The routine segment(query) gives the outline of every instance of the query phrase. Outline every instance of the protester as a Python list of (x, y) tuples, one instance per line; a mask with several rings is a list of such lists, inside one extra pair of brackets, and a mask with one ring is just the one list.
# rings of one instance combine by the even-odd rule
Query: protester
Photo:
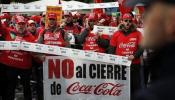
[(77, 48), (75, 42), (75, 36), (73, 36), (79, 34), (81, 29), (78, 29), (81, 27), (79, 25), (75, 25), (73, 21), (73, 17), (71, 13), (72, 12), (64, 12), (64, 23), (62, 24), (65, 24), (61, 26), (64, 28), (65, 34), (68, 38), (67, 37), (67, 41), (69, 41), (69, 47), (73, 48)]
[(37, 38), (37, 31), (36, 22), (33, 20), (29, 20), (27, 24), (28, 28), (27, 26), (27, 29), (35, 38)]
[(73, 21), (73, 17), (71, 13), (69, 12), (65, 12), (64, 15), (65, 24), (64, 29), (66, 33), (79, 34), (80, 32), (77, 26), (74, 25)]
[(135, 25), (132, 22), (132, 18), (131, 14), (127, 13), (122, 16), (123, 20), (121, 24), (119, 26), (119, 30), (113, 34), (113, 35), (110, 41), (110, 47), (108, 52), (111, 54), (120, 55), (120, 56), (124, 56), (128, 57), (129, 60), (132, 60), (131, 71), (131, 95), (133, 99), (133, 94), (136, 90), (140, 88), (140, 59), (139, 59), (143, 51), (139, 46), (140, 42), (142, 38), (141, 33), (137, 30)]
[(95, 24), (96, 19), (96, 15), (92, 13), (91, 13), (88, 18), (86, 23), (86, 27), (82, 32), (80, 35), (76, 35), (77, 44), (82, 44), (83, 46), (83, 50), (93, 51), (94, 52), (98, 52), (105, 53), (107, 48), (108, 48), (109, 42), (109, 37), (108, 35), (100, 34), (92, 32), (93, 28), (96, 23)]
[(139, 28), (143, 28), (143, 16), (141, 15), (136, 15), (136, 19), (137, 27)]
[[(12, 51), (6, 50), (8, 51), (3, 51), (1, 56), (0, 57), (0, 63), (4, 65), (3, 66), (7, 68), (7, 80), (6, 95), (6, 99), (4, 100), (13, 100), (15, 99), (15, 95), (16, 81), (18, 77), (18, 74), (21, 78), (21, 80), (24, 90), (24, 100), (32, 100), (31, 90), (30, 85), (30, 79), (32, 63), (32, 57), (30, 53), (29, 52), (21, 51)], [(16, 27), (15, 29), (10, 31), (10, 32), (6, 34), (6, 36), (5, 40), (8, 41), (21, 41), (34, 42), (35, 38), (31, 35), (33, 34), (28, 33), (26, 29), (26, 24), (25, 20), (23, 16), (17, 16), (16, 19)]]
[[(60, 25), (57, 25), (57, 17), (55, 13), (49, 13), (48, 16), (48, 27), (42, 31), (39, 35), (38, 39), (37, 40), (38, 43), (40, 43), (48, 45), (52, 45), (62, 47), (64, 47), (68, 46), (68, 42), (66, 40), (67, 36), (66, 38), (65, 33), (63, 29), (58, 26)], [(43, 87), (43, 83), (41, 83), (43, 79), (43, 76), (38, 76), (41, 78), (37, 80), (39, 81), (38, 84), (40, 84), (41, 89)], [(46, 55), (40, 54), (42, 55), (38, 55), (40, 60), (42, 61), (44, 60)], [(42, 68), (43, 70), (42, 66), (42, 62), (40, 65), (41, 67), (38, 68), (41, 69), (37, 71), (40, 71), (37, 73), (42, 73)], [(38, 91), (42, 91), (43, 94), (43, 89), (42, 89)], [(38, 57), (35, 58), (38, 59)], [(44, 74), (39, 74), (42, 75)]]
[(112, 27), (117, 27), (119, 23), (118, 20), (118, 18), (114, 17), (112, 17), (111, 20), (110, 24), (108, 25)]
[(49, 18), (48, 23), (48, 28), (47, 28), (42, 32), (41, 33), (38, 39), (38, 42), (41, 43), (49, 45), (53, 45), (62, 47), (66, 47), (68, 44), (65, 39), (66, 38), (65, 33), (63, 29), (58, 27), (57, 22), (57, 18), (55, 13), (49, 13), (48, 16), (48, 20)]
[(37, 29), (37, 33), (36, 37), (38, 38), (40, 32), (41, 34), (43, 30), (44, 32), (45, 28), (45, 20), (46, 22), (45, 17), (46, 17), (45, 14), (47, 13), (43, 12), (42, 15), (40, 22), (40, 25)]

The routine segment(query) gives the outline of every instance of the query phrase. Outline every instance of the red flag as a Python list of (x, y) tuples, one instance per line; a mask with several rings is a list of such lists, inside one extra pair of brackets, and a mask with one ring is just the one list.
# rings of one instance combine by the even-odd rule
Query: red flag
[[(97, 8), (98, 9), (93, 9), (93, 13), (97, 14), (102, 13), (103, 13), (103, 9)], [(94, 0), (94, 3), (102, 3), (102, 0)]]
[(128, 13), (132, 11), (132, 8), (130, 7), (126, 7), (125, 4), (126, 0), (118, 0), (119, 5), (119, 9), (123, 16), (124, 13)]

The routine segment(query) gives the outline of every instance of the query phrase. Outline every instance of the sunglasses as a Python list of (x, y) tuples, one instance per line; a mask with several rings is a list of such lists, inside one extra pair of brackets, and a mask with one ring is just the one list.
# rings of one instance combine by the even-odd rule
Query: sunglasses
[(124, 20), (124, 22), (128, 22), (131, 23), (133, 21), (131, 20)]
[(53, 18), (49, 18), (49, 20), (55, 21), (57, 20)]

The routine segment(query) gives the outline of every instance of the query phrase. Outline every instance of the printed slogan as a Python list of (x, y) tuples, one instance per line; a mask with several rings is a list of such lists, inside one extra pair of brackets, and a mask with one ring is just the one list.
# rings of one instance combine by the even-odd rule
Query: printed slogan
[(49, 56), (51, 57), (47, 57), (44, 63), (44, 95), (45, 100), (98, 100), (129, 100), (130, 96), (130, 76), (129, 78), (130, 72), (130, 67), (128, 66), (117, 65), (108, 63), (99, 62), (81, 59), (67, 57), (59, 56)]

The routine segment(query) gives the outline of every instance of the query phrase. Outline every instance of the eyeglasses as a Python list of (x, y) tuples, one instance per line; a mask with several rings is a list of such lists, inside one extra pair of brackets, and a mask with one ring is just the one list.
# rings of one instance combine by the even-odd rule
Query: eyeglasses
[(124, 22), (128, 22), (131, 23), (133, 21), (131, 20), (124, 20)]

